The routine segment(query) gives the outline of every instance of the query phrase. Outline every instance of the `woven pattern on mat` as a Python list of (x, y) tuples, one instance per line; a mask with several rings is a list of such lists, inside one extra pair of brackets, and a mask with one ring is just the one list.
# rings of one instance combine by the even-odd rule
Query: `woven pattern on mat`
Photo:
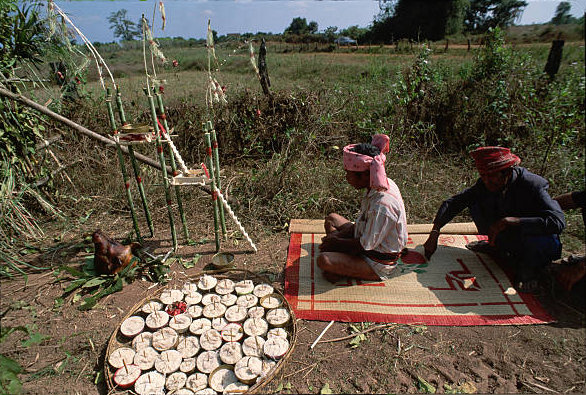
[(554, 321), (543, 309), (533, 295), (517, 293), (503, 270), (487, 255), (475, 253), (466, 249), (465, 244), (473, 240), (486, 239), (484, 235), (440, 235), (438, 249), (428, 264), (424, 258), (422, 245), (429, 235), (423, 234), (410, 235), (408, 245), (410, 252), (400, 261), (393, 277), (383, 282), (375, 282), (345, 279), (333, 285), (323, 277), (315, 262), (323, 234), (311, 234), (291, 233), (285, 280), (285, 295), (294, 310), (297, 317), (312, 320), (356, 322), (391, 322), (415, 324), (467, 326), (474, 325), (505, 325), (550, 323)]

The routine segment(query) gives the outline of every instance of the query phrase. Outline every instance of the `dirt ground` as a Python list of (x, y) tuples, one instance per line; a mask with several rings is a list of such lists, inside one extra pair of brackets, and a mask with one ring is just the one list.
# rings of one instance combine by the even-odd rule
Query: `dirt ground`
[[(397, 325), (392, 324), (369, 331), (365, 339), (353, 348), (349, 343), (351, 339), (319, 343), (314, 349), (309, 347), (325, 327), (327, 322), (297, 320), (297, 344), (283, 367), (263, 391), (269, 393), (327, 393), (328, 388), (334, 393), (421, 393), (434, 391), (443, 393), (586, 393), (586, 344), (584, 295), (553, 295), (545, 292), (538, 296), (545, 308), (558, 322), (547, 325), (454, 327)], [(96, 375), (102, 368), (109, 338), (133, 305), (155, 290), (152, 283), (139, 279), (125, 286), (123, 290), (103, 298), (93, 310), (81, 312), (68, 299), (60, 308), (54, 308), (54, 300), (61, 295), (68, 282), (55, 282), (51, 270), (28, 275), (28, 285), (22, 279), (1, 281), (1, 323), (3, 328), (21, 325), (36, 325), (36, 331), (48, 337), (37, 345), (25, 346), (20, 342), (28, 337), (20, 332), (13, 333), (0, 345), (1, 353), (17, 361), (27, 372), (20, 375), (24, 394), (108, 394), (107, 384)], [(263, 273), (273, 279), (276, 287), (283, 290), (284, 270), (288, 244), (288, 234), (266, 232), (262, 238), (257, 235), (255, 239), (259, 252), (254, 255), (245, 251), (250, 248), (244, 240), (225, 242), (222, 249), (236, 253), (236, 267)], [(210, 237), (211, 242), (194, 246), (181, 246), (177, 255), (189, 260), (196, 253), (203, 255), (194, 268), (186, 269), (176, 261), (171, 266), (171, 284), (183, 282), (209, 264), (215, 248), (209, 227), (201, 225), (199, 229), (191, 231), (194, 240)], [(58, 266), (65, 263), (73, 266), (81, 264), (88, 253), (78, 251), (74, 254), (38, 255), (33, 262)], [(80, 234), (99, 227), (119, 240), (124, 236), (110, 231), (117, 223), (114, 219), (85, 225), (83, 231), (70, 232), (61, 239), (61, 243), (82, 241)], [(165, 254), (170, 248), (169, 233), (158, 235), (145, 243), (153, 254)], [(321, 339), (330, 340), (345, 337), (352, 333), (348, 323), (335, 323)], [(377, 324), (353, 324), (360, 330), (373, 329)]]

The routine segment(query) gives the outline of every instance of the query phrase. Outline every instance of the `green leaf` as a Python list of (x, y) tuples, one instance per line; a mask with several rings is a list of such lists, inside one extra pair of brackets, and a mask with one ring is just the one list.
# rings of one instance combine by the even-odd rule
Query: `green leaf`
[(80, 278), (85, 278), (89, 277), (88, 275), (79, 270), (69, 266), (61, 266), (61, 269), (67, 272), (75, 277)]
[(191, 261), (186, 261), (188, 262), (182, 261), (181, 260), (181, 264), (182, 264), (184, 268), (188, 269), (196, 266), (197, 263), (202, 256), (201, 254), (195, 254)]
[(179, 258), (174, 257), (170, 257), (165, 261), (165, 265), (170, 266)]
[(21, 344), (25, 347), (29, 347), (33, 345), (38, 344), (49, 338), (50, 338), (50, 336), (46, 336), (41, 334), (37, 332), (30, 335), (30, 338), (21, 342)]
[(136, 268), (135, 262), (138, 261), (138, 258), (133, 256), (129, 264), (121, 270), (118, 274), (119, 277), (125, 277), (130, 276), (131, 272), (135, 271), (137, 267)]
[(64, 299), (60, 297), (58, 299), (57, 297), (54, 301), (53, 309), (57, 309), (61, 307), (62, 307), (63, 303), (64, 303)]
[(284, 387), (282, 382), (280, 382), (275, 390), (275, 392), (279, 392), (283, 390), (283, 386)]
[(80, 292), (76, 292), (73, 296), (71, 302), (73, 304), (77, 303), (81, 298), (82, 296)]
[(15, 361), (1, 354), (0, 355), (0, 363), (1, 371), (11, 372), (16, 374), (23, 373), (24, 369)]
[(292, 384), (289, 382), (287, 382), (284, 386), (283, 388), (286, 389), (290, 390), (292, 388)]
[(436, 388), (428, 382), (419, 376), (417, 377), (419, 386), (419, 390), (423, 391), (426, 393), (434, 393), (436, 392)]
[(0, 337), (0, 343), (4, 342), (7, 337), (11, 334), (16, 331), (21, 331), (27, 334), (29, 334), (29, 328), (25, 327), (26, 326), (8, 327), (5, 326), (1, 328)]
[(99, 277), (94, 277), (86, 282), (82, 287), (85, 288), (90, 288), (101, 285), (102, 284), (107, 281), (108, 281), (108, 279)]
[(349, 343), (353, 349), (359, 346), (362, 341), (366, 340), (366, 335), (364, 334), (359, 334), (353, 338)]
[(329, 388), (329, 383), (325, 383), (325, 385), (321, 388), (320, 393), (321, 394), (331, 394), (333, 393), (330, 387)]
[(93, 308), (97, 302), (97, 298), (94, 296), (92, 297), (84, 298), (84, 301), (78, 306), (78, 310), (83, 311), (89, 310)]
[(83, 278), (72, 281), (65, 289), (64, 288), (63, 294), (66, 294), (80, 287), (85, 284), (88, 280), (87, 278)]
[[(22, 392), (22, 384), (20, 380), (19, 380), (17, 376), (11, 373), (8, 373), (9, 378), (8, 376), (9, 383), (7, 387), (7, 393), (13, 395), (20, 395)], [(5, 381), (3, 376), (2, 381)]]

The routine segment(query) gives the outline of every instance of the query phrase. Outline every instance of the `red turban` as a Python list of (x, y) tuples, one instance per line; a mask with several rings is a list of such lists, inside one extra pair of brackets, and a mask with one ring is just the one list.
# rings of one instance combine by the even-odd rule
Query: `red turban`
[(482, 175), (499, 171), (518, 165), (521, 161), (519, 157), (511, 153), (509, 148), (497, 147), (480, 147), (470, 153), (474, 160), (479, 173)]

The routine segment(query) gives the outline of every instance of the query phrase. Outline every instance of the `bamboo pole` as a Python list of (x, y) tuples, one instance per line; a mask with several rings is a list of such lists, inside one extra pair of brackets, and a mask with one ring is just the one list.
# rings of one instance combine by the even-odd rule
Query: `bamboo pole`
[(148, 99), (153, 125), (156, 135), (156, 145), (162, 172), (164, 189), (166, 202), (172, 237), (173, 249), (175, 252), (177, 249), (177, 237), (173, 219), (172, 204), (169, 185), (169, 181), (167, 177), (167, 168), (165, 164), (165, 159), (162, 146), (155, 108), (154, 100), (148, 88), (144, 88), (144, 91)]
[[(211, 138), (213, 161), (215, 166), (214, 171), (217, 189), (221, 191), (220, 170), (219, 158), (217, 138), (216, 137), (216, 133), (212, 125), (212, 121), (207, 121), (207, 129), (210, 133)], [(222, 231), (222, 235), (226, 238), (227, 233), (225, 219), (224, 206), (219, 204), (219, 214), (221, 227)]]
[[(138, 240), (142, 243), (142, 238), (138, 224), (138, 220), (135, 211), (130, 190), (130, 185), (123, 156), (120, 148), (120, 144), (116, 141), (116, 150), (122, 174), (126, 193), (127, 200), (130, 208), (134, 229)], [(118, 133), (116, 128), (116, 124), (113, 110), (112, 105), (112, 98), (110, 88), (107, 88), (106, 93), (106, 101), (108, 113), (110, 121), (110, 125), (113, 132), (111, 133), (116, 137)]]
[[(149, 229), (150, 233), (150, 237), (154, 237), (154, 228), (151, 216), (146, 197), (142, 180), (134, 152), (133, 146), (129, 145), (128, 148), (128, 152), (135, 177), (138, 186), (142, 204)], [(126, 125), (127, 123), (122, 103), (122, 100), (119, 85), (116, 85), (116, 102), (120, 120), (123, 125)]]
[(211, 187), (213, 192), (212, 196), (213, 208), (213, 212), (215, 235), (216, 252), (220, 251), (219, 226), (219, 213), (217, 197), (218, 195), (216, 185), (214, 169), (212, 155), (212, 149), (211, 145), (210, 134), (207, 129), (207, 126), (204, 122), (202, 125), (204, 132), (204, 136), (206, 147), (206, 161), (208, 166), (210, 181), (211, 179)]
[[(177, 176), (180, 173), (178, 173), (171, 141), (171, 136), (168, 125), (165, 112), (161, 94), (156, 92), (155, 96), (156, 95), (159, 113), (163, 121), (163, 123), (169, 143), (168, 143), (171, 167), (173, 177)], [(174, 189), (179, 211), (182, 224), (183, 231), (186, 242), (189, 242), (189, 235), (185, 213), (183, 207), (182, 200), (180, 192), (180, 187), (175, 184)]]

